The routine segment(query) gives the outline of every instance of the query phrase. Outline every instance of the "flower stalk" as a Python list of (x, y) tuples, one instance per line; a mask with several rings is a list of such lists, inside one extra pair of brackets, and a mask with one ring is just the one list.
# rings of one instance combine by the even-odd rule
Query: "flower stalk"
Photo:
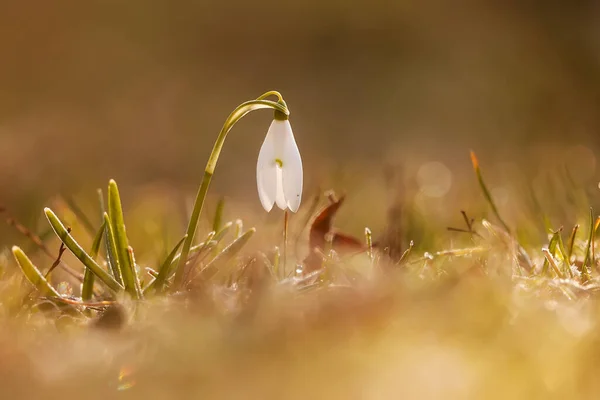
[[(229, 132), (236, 123), (246, 115), (251, 112), (261, 109), (271, 109), (284, 115), (289, 116), (289, 111), (280, 93), (275, 91), (269, 91), (258, 97), (257, 99), (245, 102), (236, 107), (226, 120), (217, 138), (205, 168), (204, 175), (196, 197), (186, 234), (187, 236), (184, 242), (175, 274), (173, 289), (178, 290), (183, 283), (183, 280), (185, 267), (194, 238), (203, 207), (213, 174), (226, 138)], [(269, 96), (276, 96), (279, 101), (266, 100)]]

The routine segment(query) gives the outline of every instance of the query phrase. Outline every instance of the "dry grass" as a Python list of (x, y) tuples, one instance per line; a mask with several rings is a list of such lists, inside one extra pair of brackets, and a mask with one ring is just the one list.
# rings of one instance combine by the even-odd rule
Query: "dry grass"
[[(441, 229), (435, 215), (418, 215), (419, 197), (395, 196), (388, 212), (387, 227), (374, 232), (373, 259), (369, 257), (368, 240), (353, 238), (335, 229), (334, 211), (340, 208), (333, 194), (312, 204), (308, 195), (304, 209), (291, 226), (286, 273), (273, 248), (281, 243), (280, 223), (259, 225), (257, 237), (237, 253), (227, 253), (227, 245), (248, 228), (236, 221), (219, 244), (195, 267), (198, 272), (213, 268), (211, 275), (189, 273), (186, 289), (175, 294), (147, 296), (143, 301), (133, 301), (123, 293), (115, 295), (98, 285), (91, 303), (82, 302), (77, 284), (58, 268), (48, 280), (74, 308), (32, 289), (8, 252), (2, 253), (0, 288), (0, 392), (4, 398), (196, 398), (285, 399), (324, 398), (373, 399), (396, 398), (590, 398), (597, 394), (600, 345), (597, 338), (599, 274), (595, 214), (586, 208), (597, 201), (588, 186), (569, 183), (563, 175), (551, 175), (559, 182), (538, 193), (544, 201), (515, 203), (514, 207), (498, 207), (474, 154), (473, 165), (483, 194), (479, 209), (491, 208), (490, 221), (456, 213), (452, 230)], [(150, 201), (146, 193), (139, 207), (124, 207), (130, 235), (134, 238), (142, 288), (151, 279), (142, 266), (163, 258), (176, 241), (169, 232), (184, 229), (171, 218), (162, 218), (173, 210), (166, 204)], [(74, 200), (58, 200), (52, 205), (73, 229), (73, 235), (89, 249), (96, 219), (85, 216), (93, 207), (80, 208)], [(25, 234), (23, 244), (32, 243), (28, 252), (38, 266), (57, 265), (58, 242), (46, 236), (40, 239), (13, 220), (8, 221)], [(565, 224), (581, 224), (574, 237), (569, 229), (545, 232), (544, 223), (562, 217)], [(562, 213), (544, 213), (541, 209), (559, 209), (560, 198), (551, 192), (557, 188), (565, 197)], [(66, 252), (61, 261), (79, 270), (76, 258)], [(307, 254), (307, 242), (294, 243), (297, 236), (322, 249)], [(302, 227), (303, 219), (312, 215), (310, 235)], [(409, 249), (406, 244), (415, 234), (424, 239)], [(224, 226), (222, 213), (207, 225)], [(528, 216), (517, 222), (514, 216)]]

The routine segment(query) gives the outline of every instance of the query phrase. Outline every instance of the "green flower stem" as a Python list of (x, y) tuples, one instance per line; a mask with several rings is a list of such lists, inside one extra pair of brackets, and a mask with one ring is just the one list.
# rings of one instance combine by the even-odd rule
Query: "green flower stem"
[[(270, 91), (253, 100), (243, 103), (236, 108), (229, 116), (225, 122), (218, 136), (211, 153), (206, 166), (202, 182), (197, 194), (192, 213), (188, 226), (186, 234), (187, 236), (184, 242), (176, 272), (173, 288), (176, 290), (180, 288), (183, 280), (185, 267), (193, 242), (203, 206), (215, 168), (227, 135), (233, 126), (242, 118), (247, 114), (253, 111), (261, 109), (269, 109), (289, 115), (289, 111), (282, 98), (281, 94), (275, 91)], [(264, 99), (272, 95), (277, 96), (279, 101), (276, 102)]]

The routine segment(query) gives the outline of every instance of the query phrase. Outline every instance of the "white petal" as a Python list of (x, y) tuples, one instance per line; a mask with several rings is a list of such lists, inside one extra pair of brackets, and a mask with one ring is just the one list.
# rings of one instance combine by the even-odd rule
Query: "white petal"
[(303, 186), (303, 170), (301, 156), (294, 138), (290, 123), (288, 120), (284, 121), (287, 126), (284, 135), (285, 139), (283, 143), (283, 154), (282, 158), (283, 164), (283, 190), (288, 207), (292, 212), (296, 212), (300, 206)]
[(263, 208), (268, 212), (271, 210), (275, 202), (278, 188), (278, 181), (277, 166), (274, 161), (275, 157), (274, 150), (273, 136), (269, 130), (261, 147), (257, 163), (257, 185), (259, 197)]
[(277, 178), (276, 203), (279, 208), (283, 210), (284, 210), (288, 207), (287, 205), (282, 183), (282, 169), (278, 167), (276, 169)]
[(284, 154), (283, 153), (288, 132), (291, 131), (291, 128), (288, 120), (273, 120), (268, 130), (267, 134), (267, 138), (272, 141), (273, 145), (273, 160), (278, 159), (283, 159)]

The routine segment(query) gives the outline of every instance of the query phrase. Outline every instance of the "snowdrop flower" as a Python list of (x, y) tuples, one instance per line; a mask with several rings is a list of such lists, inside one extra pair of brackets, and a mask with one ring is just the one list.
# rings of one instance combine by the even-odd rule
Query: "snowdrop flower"
[(288, 118), (282, 113), (275, 110), (275, 117), (270, 126), (260, 151), (257, 164), (257, 182), (259, 197), (264, 209), (269, 212), (275, 203), (283, 210), (289, 208), (292, 212), (296, 212), (300, 206), (303, 183), (303, 171), (301, 158)]

